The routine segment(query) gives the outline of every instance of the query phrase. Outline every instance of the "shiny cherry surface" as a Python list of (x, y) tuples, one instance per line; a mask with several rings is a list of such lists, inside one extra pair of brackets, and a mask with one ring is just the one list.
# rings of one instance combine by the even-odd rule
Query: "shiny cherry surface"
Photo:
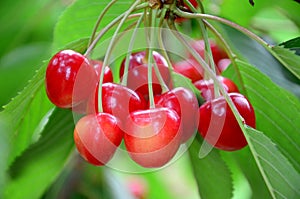
[[(238, 150), (246, 146), (247, 142), (241, 129), (234, 115), (226, 101), (224, 97), (223, 96), (207, 102), (200, 106), (199, 111), (200, 116), (199, 121), (198, 132), (203, 136), (206, 141), (215, 147), (222, 150), (231, 151)], [(229, 93), (229, 95), (241, 116), (243, 117), (245, 123), (249, 126), (255, 128), (256, 125), (254, 109), (250, 103), (242, 94), (236, 93)]]
[(48, 97), (52, 103), (61, 108), (70, 108), (74, 106), (87, 99), (97, 81), (95, 70), (91, 66), (88, 60), (82, 55), (72, 50), (63, 50), (54, 55), (50, 61), (47, 67), (45, 79), (46, 91)]
[[(134, 53), (130, 56), (128, 72), (127, 74), (128, 76), (127, 86), (131, 89), (138, 92), (147, 97), (149, 92), (148, 91), (148, 62), (146, 59), (146, 51), (140, 51), (142, 52), (138, 52)], [(162, 77), (166, 84), (168, 84), (170, 80), (170, 75), (167, 63), (165, 59), (162, 55), (155, 51), (153, 51), (153, 57), (158, 67), (160, 73)], [(154, 95), (161, 94), (162, 90), (162, 88), (159, 81), (154, 69), (154, 65), (152, 63), (152, 81), (153, 91)], [(120, 70), (120, 78), (122, 78), (124, 74), (125, 64), (126, 60), (125, 58), (122, 62)]]
[[(102, 86), (102, 104), (103, 112), (112, 114), (113, 115), (120, 119), (122, 123), (126, 121), (127, 116), (132, 112), (136, 110), (142, 110), (146, 108), (147, 104), (146, 100), (141, 96), (134, 91), (126, 87), (119, 84), (111, 83), (104, 83)], [(88, 112), (91, 113), (97, 113), (98, 111), (98, 87), (95, 92), (95, 94), (91, 99), (93, 100), (89, 102), (88, 108)]]
[(124, 138), (125, 145), (128, 152), (131, 158), (137, 163), (142, 166), (151, 168), (164, 166), (166, 164), (171, 160), (176, 153), (179, 147), (180, 143), (180, 136), (181, 132), (180, 125), (180, 118), (176, 112), (168, 108), (156, 108), (139, 111), (135, 111), (131, 113), (127, 120), (125, 133)]
[(120, 144), (123, 138), (124, 133), (119, 127), (120, 123), (118, 119), (110, 114), (104, 113), (98, 113), (97, 115), (93, 114), (82, 117), (77, 123), (74, 132), (74, 140), (78, 151), (83, 158), (90, 163), (98, 166), (105, 165), (110, 160), (111, 160), (116, 150)]
[(156, 103), (156, 106), (160, 106), (168, 108), (175, 110), (180, 117), (181, 121), (182, 131), (181, 139), (181, 143), (183, 143), (187, 141), (193, 136), (196, 131), (198, 123), (199, 118), (198, 113), (198, 102), (196, 97), (193, 92), (187, 89), (182, 87), (178, 87), (178, 88), (173, 89), (163, 94), (160, 98)]

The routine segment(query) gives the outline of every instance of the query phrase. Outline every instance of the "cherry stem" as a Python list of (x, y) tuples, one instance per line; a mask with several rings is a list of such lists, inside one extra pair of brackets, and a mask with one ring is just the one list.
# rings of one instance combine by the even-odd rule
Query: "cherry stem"
[(190, 13), (179, 10), (181, 9), (177, 9), (173, 11), (175, 14), (181, 17), (188, 18), (194, 18), (209, 19), (217, 21), (227, 25), (234, 28), (247, 35), (251, 38), (258, 42), (260, 44), (268, 49), (269, 49), (270, 45), (258, 36), (252, 32), (245, 28), (229, 20), (216, 16), (207, 14), (195, 13)]
[[(216, 68), (213, 57), (212, 51), (210, 47), (210, 45), (208, 35), (205, 25), (202, 19), (199, 19), (197, 20), (200, 27), (203, 38), (205, 45), (205, 61), (207, 61), (208, 60), (212, 69), (215, 74), (217, 74), (216, 72)], [(215, 98), (219, 97), (220, 95), (219, 91), (218, 84), (213, 84), (214, 86), (214, 94)], [(185, 2), (190, 8), (193, 12), (197, 12), (197, 9), (193, 7), (193, 6), (190, 1), (186, 0), (184, 0), (184, 4)], [(207, 75), (205, 71), (204, 77), (205, 79)], [(204, 11), (203, 9), (202, 11)]]
[(97, 30), (98, 29), (101, 22), (104, 16), (107, 12), (112, 6), (113, 4), (117, 2), (117, 0), (112, 0), (103, 10), (98, 18), (96, 23), (93, 29), (92, 35), (91, 35), (88, 46), (90, 46), (92, 43), (96, 34)]
[[(247, 140), (248, 141), (249, 141), (249, 137), (247, 135), (246, 131), (246, 127), (244, 119), (240, 114), (237, 109), (233, 102), (224, 88), (218, 80), (217, 82), (217, 78), (216, 76), (202, 58), (192, 48), (189, 44), (178, 32), (174, 31), (172, 31), (175, 35), (182, 43), (193, 56), (196, 60), (202, 64), (202, 66), (208, 73), (211, 77), (218, 85), (221, 92), (229, 106), (235, 117)], [(205, 14), (195, 14), (185, 13), (186, 15), (184, 16), (177, 13), (183, 13), (179, 10), (175, 10), (174, 13), (179, 15), (177, 16), (183, 17), (190, 16), (186, 18), (193, 18), (197, 17), (202, 18), (213, 19), (218, 21), (223, 22), (228, 25), (234, 27), (243, 32), (250, 37), (254, 39), (259, 43), (267, 48), (270, 46), (264, 41), (256, 35), (248, 30), (230, 21), (218, 17)], [(176, 30), (175, 26), (173, 21), (172, 23), (168, 23), (171, 28)]]
[(201, 0), (196, 0), (197, 3), (200, 9), (201, 13), (205, 13), (205, 10)]
[(234, 53), (231, 49), (229, 45), (222, 36), (219, 31), (208, 22), (205, 20), (202, 21), (206, 24), (206, 25), (212, 32), (217, 38), (220, 42), (226, 53), (229, 57), (236, 72), (241, 86), (242, 88), (243, 94), (244, 92), (247, 96), (247, 92), (244, 84), (242, 78), (240, 71), (239, 72), (237, 64), (235, 60), (236, 59), (236, 55)]
[(143, 13), (138, 21), (134, 30), (132, 34), (130, 42), (128, 48), (128, 50), (125, 60), (124, 70), (122, 82), (121, 84), (125, 86), (127, 85), (128, 73), (129, 67), (130, 57), (132, 53), (133, 46), (136, 38), (137, 31), (139, 27), (140, 26), (142, 21), (144, 18), (144, 13)]
[[(84, 55), (84, 56), (88, 56), (98, 43), (99, 41), (108, 30), (109, 30), (125, 17), (125, 14), (128, 12), (125, 12), (116, 18), (112, 21), (100, 31), (87, 50)], [(148, 7), (148, 3), (144, 3), (135, 7), (135, 9), (133, 11), (139, 10)], [(129, 19), (139, 17), (143, 14), (140, 13), (134, 13), (136, 14), (132, 14), (126, 17), (126, 19)]]
[(243, 119), (237, 110), (235, 106), (225, 89), (218, 80), (216, 75), (207, 64), (203, 59), (182, 36), (177, 30), (174, 24), (174, 21), (169, 20), (168, 22), (170, 22), (168, 24), (171, 30), (175, 30), (174, 31), (170, 31), (175, 35), (175, 37), (179, 39), (179, 40), (192, 55), (201, 65), (204, 69), (218, 86), (220, 88), (219, 89), (227, 102), (229, 106), (233, 112), (240, 126), (243, 126)]
[[(107, 49), (103, 62), (102, 70), (101, 71), (99, 84), (98, 89), (98, 110), (99, 112), (103, 112), (102, 101), (102, 87), (104, 75), (105, 67), (108, 63), (108, 61), (110, 57), (114, 43), (116, 42), (117, 35), (123, 25), (127, 19), (130, 14), (135, 10), (137, 6), (141, 1), (142, 0), (136, 0), (131, 6), (123, 15), (124, 15), (114, 33)], [(145, 6), (148, 6), (148, 4), (145, 4)], [(96, 39), (93, 41), (96, 41), (97, 37)]]
[[(150, 26), (149, 37), (150, 41), (148, 49), (147, 47), (148, 52), (148, 56), (146, 50), (146, 54), (148, 57), (147, 64), (148, 62), (148, 88), (150, 109), (153, 108), (155, 108), (154, 96), (153, 92), (152, 79), (152, 67), (153, 69), (152, 62), (153, 59), (153, 63), (156, 64), (155, 62), (156, 62), (153, 56), (154, 41), (155, 29), (155, 28), (151, 26), (155, 26), (156, 15), (154, 15), (150, 14), (151, 18), (148, 19), (152, 20), (150, 22), (151, 28)], [(152, 13), (152, 10), (149, 12)], [(159, 74), (159, 71), (158, 72)]]
[[(162, 36), (163, 30), (162, 32), (162, 27), (165, 19), (164, 19), (166, 11), (168, 10), (164, 9), (163, 14), (162, 13), (158, 29), (158, 44), (161, 50), (163, 55), (167, 62), (168, 66), (169, 73), (171, 74), (173, 73), (173, 69), (172, 64), (171, 62), (168, 54), (165, 47)], [(166, 92), (167, 91), (170, 89), (168, 87), (163, 80), (163, 77), (162, 80), (159, 80)], [(155, 65), (156, 67), (158, 66), (156, 65)], [(171, 80), (172, 82), (172, 77)]]
[[(152, 25), (152, 19), (153, 13), (152, 15), (153, 10), (149, 8), (149, 12), (146, 13), (146, 18), (145, 16), (146, 21), (144, 21), (144, 25), (145, 29), (146, 38), (148, 46), (151, 46), (152, 47), (150, 43), (151, 43), (151, 34), (149, 30), (149, 26), (151, 29)], [(149, 48), (150, 47), (146, 48), (146, 51), (144, 60), (147, 64), (148, 63), (149, 55)], [(146, 9), (145, 10), (146, 12)]]

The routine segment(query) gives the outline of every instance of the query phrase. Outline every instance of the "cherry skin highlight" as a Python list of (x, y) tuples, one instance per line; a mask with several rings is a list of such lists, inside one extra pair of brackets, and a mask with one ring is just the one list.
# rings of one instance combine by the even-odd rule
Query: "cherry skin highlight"
[(47, 67), (45, 80), (46, 90), (47, 95), (50, 101), (58, 107), (63, 108), (71, 108), (77, 105), (83, 101), (87, 99), (97, 81), (96, 73), (93, 68), (90, 64), (88, 60), (82, 55), (72, 50), (63, 50), (54, 55), (50, 61)]
[[(103, 66), (103, 62), (99, 60), (90, 60), (90, 63), (93, 65), (97, 75), (98, 79), (99, 80), (101, 72)], [(104, 72), (103, 83), (112, 82), (113, 82), (113, 75), (111, 69), (107, 66), (105, 66)]]
[[(241, 149), (247, 145), (247, 142), (241, 129), (234, 115), (226, 101), (224, 97), (223, 96), (207, 102), (200, 106), (199, 111), (199, 122), (198, 131), (206, 141), (212, 145), (216, 148), (223, 150), (229, 151), (233, 151)], [(229, 96), (232, 100), (238, 111), (243, 118), (246, 124), (254, 128), (256, 126), (254, 109), (248, 100), (242, 94), (236, 93), (229, 93)]]

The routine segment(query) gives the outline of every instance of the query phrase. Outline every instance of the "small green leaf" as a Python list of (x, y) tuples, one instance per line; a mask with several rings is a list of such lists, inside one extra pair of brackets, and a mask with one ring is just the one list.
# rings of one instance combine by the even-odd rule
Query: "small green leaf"
[[(272, 49), (277, 55), (279, 58), (282, 64), (292, 73), (300, 80), (300, 56), (295, 54), (297, 51), (297, 49), (300, 53), (300, 38), (298, 38), (296, 39), (291, 41), (283, 44), (285, 48), (284, 48), (281, 46), (274, 46)], [(291, 46), (289, 45), (293, 45), (293, 47), (289, 48), (286, 46)], [(300, 82), (299, 80), (299, 84), (300, 86)]]
[(232, 198), (233, 194), (233, 187), (231, 173), (226, 164), (220, 155), (218, 150), (214, 149), (203, 158), (199, 158), (199, 153), (201, 145), (200, 141), (200, 136), (198, 135), (189, 148), (189, 152), (192, 165), (194, 171), (194, 175), (196, 179), (198, 185), (199, 193), (201, 198), (210, 199), (218, 199), (222, 198), (223, 199)]
[(29, 198), (33, 199), (36, 198), (40, 198), (43, 193), (56, 178), (63, 168), (74, 146), (73, 137), (74, 124), (72, 111), (60, 109), (55, 109), (43, 131), (39, 141), (29, 147), (21, 156), (16, 159), (10, 168), (9, 172), (10, 176), (10, 180), (5, 187), (5, 198), (10, 199)]
[(268, 184), (269, 189), (271, 193), (274, 198), (300, 198), (300, 189), (299, 185), (300, 179), (300, 175), (295, 169), (272, 141), (267, 137), (263, 133), (251, 128), (247, 128), (247, 135), (250, 139), (248, 141), (251, 146), (251, 149), (258, 162), (260, 166), (263, 170), (265, 174), (265, 179)]
[(291, 50), (296, 52), (297, 55), (300, 55), (300, 37), (298, 37), (287, 41), (280, 44), (278, 45), (280, 46), (284, 46), (282, 47), (287, 48)]
[[(283, 48), (279, 46), (275, 46), (274, 48), (273, 46), (273, 51), (279, 56), (282, 64), (291, 72), (299, 79), (300, 79), (300, 56), (296, 55), (295, 52), (293, 52), (290, 50)], [(300, 86), (300, 81), (299, 84)]]

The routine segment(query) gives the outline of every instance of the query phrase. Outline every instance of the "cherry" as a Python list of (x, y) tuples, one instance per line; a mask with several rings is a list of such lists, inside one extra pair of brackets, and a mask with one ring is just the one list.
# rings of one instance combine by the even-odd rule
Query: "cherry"
[[(230, 151), (238, 150), (246, 146), (247, 142), (241, 129), (234, 115), (226, 101), (223, 95), (220, 97), (215, 99), (207, 102), (200, 106), (199, 111), (200, 116), (199, 121), (198, 132), (203, 136), (205, 140), (216, 148), (223, 150)], [(243, 118), (246, 124), (254, 128), (256, 127), (254, 109), (248, 100), (242, 94), (236, 93), (229, 93), (229, 96), (232, 100), (238, 111)]]
[(119, 128), (120, 122), (116, 117), (110, 114), (104, 113), (98, 113), (97, 115), (93, 114), (87, 115), (83, 117), (77, 122), (74, 132), (74, 138), (75, 144), (79, 153), (85, 160), (94, 165), (101, 166), (107, 164), (108, 162), (113, 156), (116, 150), (120, 144), (122, 140), (124, 135), (123, 131)]
[[(90, 60), (90, 63), (93, 65), (97, 75), (98, 79), (100, 78), (101, 71), (103, 66), (103, 62), (99, 60)], [(113, 75), (111, 69), (107, 66), (105, 66), (104, 72), (103, 83), (109, 82), (113, 82)]]
[(180, 117), (181, 121), (182, 128), (181, 143), (187, 142), (189, 138), (191, 138), (196, 131), (198, 123), (198, 102), (196, 97), (193, 92), (187, 89), (182, 87), (178, 87), (178, 88), (173, 89), (165, 93), (157, 100), (156, 105), (169, 108), (175, 110)]
[[(121, 122), (124, 122), (129, 114), (134, 111), (137, 110), (141, 110), (146, 108), (147, 104), (146, 100), (134, 91), (126, 87), (119, 84), (111, 83), (104, 83), (102, 86), (102, 104), (103, 112), (109, 113), (115, 116), (121, 120)], [(88, 112), (91, 113), (97, 113), (98, 111), (98, 88), (97, 86), (94, 97), (93, 95), (88, 105)]]
[(135, 162), (144, 167), (151, 168), (156, 167), (160, 167), (164, 165), (169, 162), (176, 153), (179, 147), (180, 143), (180, 136), (181, 132), (180, 125), (180, 118), (176, 112), (168, 108), (155, 108), (145, 110), (135, 111), (131, 113), (127, 120), (125, 133), (124, 138), (124, 142), (128, 152), (130, 156)]
[(198, 62), (197, 62), (193, 59), (187, 59), (173, 64), (174, 71), (190, 79), (191, 79), (192, 82), (194, 82), (198, 80), (203, 79), (204, 74), (204, 70), (203, 69), (199, 64)]
[(72, 50), (63, 50), (54, 55), (48, 64), (46, 71), (45, 82), (46, 88), (46, 92), (50, 101), (58, 107), (63, 108), (70, 108), (74, 106), (87, 99), (93, 88), (96, 83), (96, 74), (94, 70), (90, 65), (89, 61), (82, 55)]
[[(195, 82), (194, 83), (195, 87), (201, 91), (201, 96), (207, 101), (211, 100), (215, 98), (214, 91), (214, 83), (212, 79), (206, 80), (202, 79)], [(226, 91), (226, 92), (230, 93), (235, 92), (239, 93), (239, 90), (235, 83), (231, 80), (222, 76), (217, 76), (217, 78), (221, 83)]]
[[(228, 58), (228, 57), (224, 50), (219, 47), (213, 40), (209, 40), (209, 42), (215, 64), (217, 64), (220, 60), (224, 58)], [(192, 48), (197, 51), (199, 55), (203, 58), (205, 58), (205, 54), (207, 53), (205, 50), (205, 44), (204, 40), (199, 40), (192, 43)], [(188, 57), (191, 59), (195, 59), (193, 55), (192, 54), (188, 54)]]
[[(130, 56), (128, 74), (128, 77), (127, 86), (131, 89), (136, 91), (147, 97), (148, 95), (148, 62), (146, 59), (146, 51), (140, 51), (142, 52), (138, 52), (134, 53)], [(170, 75), (167, 63), (164, 57), (157, 52), (153, 50), (153, 57), (157, 65), (161, 75), (166, 84), (170, 81)], [(154, 69), (154, 67), (152, 64), (152, 81), (153, 91), (154, 95), (161, 94), (162, 90), (162, 88), (159, 81)], [(124, 73), (126, 58), (122, 61), (122, 62), (120, 70), (120, 78), (122, 78)]]

